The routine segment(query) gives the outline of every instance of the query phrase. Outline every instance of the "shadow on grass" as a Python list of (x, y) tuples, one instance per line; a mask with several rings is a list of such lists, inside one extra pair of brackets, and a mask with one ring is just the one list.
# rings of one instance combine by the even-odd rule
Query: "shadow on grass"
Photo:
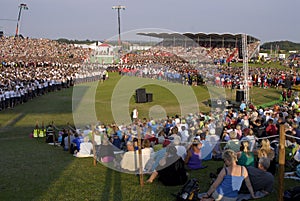
[[(73, 87), (73, 91), (71, 100), (72, 102), (72, 109), (73, 111), (77, 110), (77, 109), (80, 105), (80, 104), (83, 99), (83, 98), (90, 88), (89, 86), (82, 85), (78, 85)], [(97, 82), (96, 82), (97, 84), (99, 83)]]
[(1, 180), (0, 191), (0, 200), (35, 200), (43, 195), (50, 185), (59, 179), (63, 170), (74, 160), (69, 154), (64, 154), (61, 147), (54, 147), (46, 144), (44, 138), (34, 139), (27, 137), (22, 138), (14, 138), (6, 139), (5, 143), (1, 142), (1, 149), (6, 152), (0, 156), (0, 176)]
[(4, 126), (3, 124), (4, 129), (6, 127), (15, 125), (18, 121), (22, 119), (25, 115), (24, 113), (18, 113), (20, 114), (16, 114), (16, 116), (12, 119), (8, 121)]
[(113, 188), (114, 194), (113, 192), (114, 197), (113, 195), (113, 200), (123, 200), (122, 191), (121, 192), (122, 187), (121, 189), (122, 183), (122, 179), (120, 177), (120, 173), (114, 171), (114, 184)]
[[(73, 109), (77, 109), (83, 98), (88, 91), (90, 87), (85, 85), (76, 86), (76, 94), (73, 97), (73, 91), (75, 88), (71, 87), (60, 91), (50, 92), (42, 96), (37, 97), (25, 103), (20, 105), (16, 105), (15, 109), (8, 109), (0, 112), (5, 115), (7, 114), (20, 113), (24, 114), (20, 118), (24, 117), (24, 115), (49, 114), (72, 113)], [(6, 124), (1, 123), (2, 126)], [(0, 120), (1, 121), (2, 117)]]
[(106, 182), (102, 190), (103, 194), (102, 192), (101, 200), (105, 201), (109, 201), (109, 195), (111, 194), (107, 193), (107, 194), (104, 192), (111, 192), (112, 186), (112, 179), (111, 181), (113, 171), (112, 170), (107, 168), (106, 171), (105, 176), (105, 180)]
[(122, 187), (122, 182), (120, 173), (108, 168), (106, 168), (105, 178), (104, 181), (106, 181), (104, 186), (102, 190), (101, 199), (99, 200), (104, 201), (114, 200), (116, 201), (123, 200), (122, 196), (121, 185)]

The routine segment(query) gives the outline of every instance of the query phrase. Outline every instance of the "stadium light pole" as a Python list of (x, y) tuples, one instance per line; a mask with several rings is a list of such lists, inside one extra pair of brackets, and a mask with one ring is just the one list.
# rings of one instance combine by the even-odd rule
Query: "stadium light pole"
[(28, 8), (26, 4), (22, 3), (19, 5), (19, 9), (17, 23), (16, 31), (15, 35), (16, 37), (19, 36), (19, 26), (21, 15), (22, 10), (25, 9), (23, 10), (28, 10)]
[(118, 16), (118, 43), (120, 47), (121, 45), (121, 38), (120, 23), (120, 10), (125, 10), (125, 6), (119, 5), (115, 6), (113, 6), (112, 9), (117, 10)]

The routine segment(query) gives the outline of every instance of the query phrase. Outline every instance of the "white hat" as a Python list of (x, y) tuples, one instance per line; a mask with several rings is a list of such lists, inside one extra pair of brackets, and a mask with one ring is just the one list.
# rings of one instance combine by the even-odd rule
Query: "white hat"
[(215, 129), (210, 129), (209, 132), (211, 135), (215, 135), (216, 132)]
[(173, 142), (174, 145), (179, 145), (181, 143), (181, 139), (180, 136), (175, 136)]

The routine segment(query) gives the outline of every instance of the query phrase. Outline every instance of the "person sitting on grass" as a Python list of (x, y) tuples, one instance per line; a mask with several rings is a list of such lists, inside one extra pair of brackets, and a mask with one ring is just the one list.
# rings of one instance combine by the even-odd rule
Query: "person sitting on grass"
[(244, 167), (236, 164), (237, 158), (236, 153), (232, 150), (228, 150), (224, 151), (222, 157), (224, 161), (224, 168), (221, 170), (216, 179), (209, 189), (206, 194), (202, 196), (201, 200), (210, 200), (212, 197), (216, 201), (235, 201), (238, 196), (238, 191), (240, 190), (243, 180), (244, 180), (252, 198), (256, 198), (249, 177), (247, 169)]
[[(137, 172), (139, 168), (139, 156), (138, 151), (135, 150), (135, 148), (134, 141), (128, 141), (127, 144), (127, 150), (122, 157), (122, 160), (120, 161), (120, 165), (123, 170), (133, 172)], [(150, 152), (148, 157), (147, 155), (148, 161), (150, 157)]]
[(89, 137), (87, 135), (85, 138), (84, 136), (84, 141), (80, 143), (80, 151), (73, 155), (75, 156), (78, 157), (92, 157), (93, 155), (92, 156), (93, 148), (93, 144), (89, 141)]
[(172, 142), (172, 146), (173, 144), (177, 150), (177, 155), (181, 157), (184, 161), (185, 158), (186, 152), (187, 151), (185, 146), (183, 144), (182, 146), (181, 139), (179, 136), (175, 136)]
[[(123, 156), (121, 167), (130, 171), (137, 171), (139, 167), (139, 154), (138, 150), (135, 150), (134, 143), (135, 142), (128, 141), (127, 144), (127, 151)], [(144, 139), (142, 143), (141, 156), (142, 154), (142, 167), (144, 171), (144, 172), (149, 173), (153, 171), (154, 166), (156, 159), (155, 158), (157, 151), (155, 154), (154, 152), (150, 142), (148, 139)]]
[(253, 166), (254, 168), (255, 162), (254, 164), (255, 158), (253, 152), (250, 152), (249, 146), (249, 142), (247, 141), (241, 141), (241, 143), (240, 152), (237, 152), (237, 157), (238, 159), (237, 164), (243, 166), (247, 167), (249, 166)]
[(202, 166), (202, 162), (201, 153), (202, 144), (200, 140), (198, 138), (194, 138), (192, 144), (188, 150), (187, 148), (187, 153), (184, 161), (188, 168), (192, 170), (201, 169), (206, 168), (206, 166)]
[(64, 151), (68, 151), (70, 147), (71, 150), (72, 151), (74, 152), (75, 151), (71, 149), (72, 148), (72, 144), (71, 144), (75, 137), (74, 138), (74, 134), (72, 130), (69, 130), (70, 134), (70, 140), (69, 142), (69, 137), (68, 136), (64, 138), (64, 146), (63, 147)]
[(201, 152), (201, 156), (202, 160), (211, 160), (212, 158), (213, 145), (207, 140), (206, 139), (206, 135), (205, 133), (201, 133), (200, 135), (200, 139), (202, 144)]
[(154, 153), (153, 148), (152, 149), (151, 144), (149, 140), (148, 139), (144, 139), (142, 143), (142, 147), (141, 151), (142, 157), (142, 161), (143, 169), (144, 169), (147, 163), (150, 159), (151, 155), (152, 154)]
[[(266, 196), (270, 194), (273, 191), (274, 177), (271, 173), (267, 172), (268, 167), (269, 169), (270, 163), (270, 159), (266, 157), (261, 157), (259, 160), (258, 164), (258, 168), (252, 167), (251, 166), (247, 167), (247, 169), (251, 183), (253, 187), (253, 189), (257, 198), (261, 198)], [(250, 195), (245, 183), (244, 181), (239, 192), (238, 199), (237, 198), (238, 201), (247, 200), (251, 199), (251, 195)]]
[(103, 163), (110, 163), (114, 161), (115, 160), (114, 149), (113, 145), (111, 144), (107, 135), (105, 134), (104, 134), (102, 139), (102, 143), (98, 146), (97, 145), (97, 149), (96, 153), (98, 161), (101, 161)]
[(229, 149), (234, 150), (232, 151), (236, 152), (240, 151), (240, 143), (238, 139), (237, 140), (237, 135), (235, 131), (232, 131), (229, 133), (230, 139), (226, 144), (224, 148), (224, 150)]
[(277, 162), (276, 161), (275, 152), (272, 148), (268, 139), (262, 139), (261, 143), (261, 147), (257, 150), (257, 155), (258, 159), (262, 157), (266, 157), (270, 159), (270, 164), (268, 169), (266, 170), (274, 175), (275, 175), (276, 171), (276, 166)]
[(243, 132), (244, 136), (242, 137), (240, 141), (248, 141), (249, 143), (249, 150), (252, 152), (255, 148), (256, 150), (256, 137), (252, 134), (254, 134), (252, 129), (249, 129), (247, 128), (243, 130)]
[(70, 153), (75, 154), (80, 151), (80, 145), (83, 141), (82, 135), (77, 133), (75, 133), (74, 137), (75, 137), (72, 141), (71, 148), (72, 152)]
[(168, 186), (172, 186), (183, 185), (188, 179), (187, 173), (184, 166), (184, 162), (181, 157), (178, 156), (176, 148), (172, 145), (170, 145), (166, 148), (166, 152), (164, 156), (159, 162), (159, 166), (153, 172), (149, 178), (146, 182), (151, 184), (158, 176), (158, 180), (162, 182), (164, 185)]
[(165, 155), (166, 151), (166, 147), (163, 147), (163, 145), (165, 138), (162, 136), (161, 135), (158, 139), (158, 144), (154, 145), (153, 149), (154, 149), (153, 153), (151, 153), (150, 158), (146, 164), (145, 167), (145, 172), (147, 173), (151, 173), (158, 167), (159, 163), (159, 162)]

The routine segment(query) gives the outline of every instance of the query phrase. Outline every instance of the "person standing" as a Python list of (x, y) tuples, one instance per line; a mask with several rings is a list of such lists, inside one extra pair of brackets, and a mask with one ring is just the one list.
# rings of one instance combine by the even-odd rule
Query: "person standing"
[(132, 121), (135, 122), (138, 118), (138, 111), (136, 107), (133, 109), (132, 116)]
[(287, 98), (289, 101), (292, 96), (292, 89), (290, 87), (287, 92)]
[(287, 101), (287, 93), (286, 89), (283, 89), (282, 94), (282, 101)]

